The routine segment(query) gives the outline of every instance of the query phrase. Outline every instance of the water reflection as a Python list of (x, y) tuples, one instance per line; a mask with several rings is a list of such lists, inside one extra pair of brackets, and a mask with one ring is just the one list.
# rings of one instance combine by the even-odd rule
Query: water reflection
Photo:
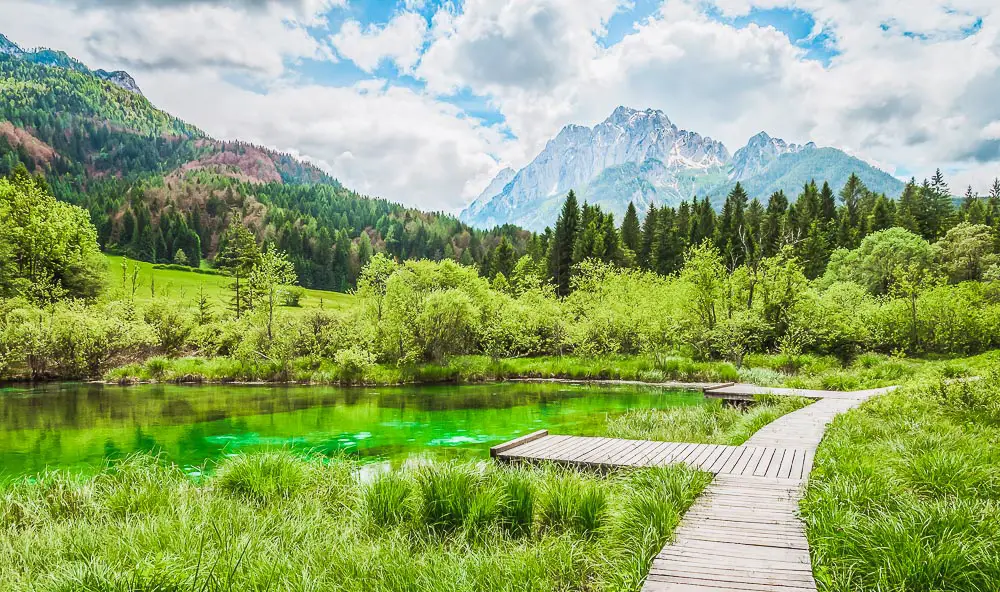
[(491, 445), (544, 427), (558, 433), (590, 435), (601, 434), (608, 414), (618, 414), (628, 409), (701, 404), (701, 395), (653, 388), (619, 387), (593, 387), (566, 384), (510, 383), (485, 385), (370, 388), (145, 385), (120, 387), (85, 384), (59, 384), (28, 388), (10, 387), (0, 390), (0, 474), (10, 475), (36, 472), (46, 467), (91, 470), (107, 460), (138, 451), (162, 454), (197, 473), (211, 461), (236, 452), (274, 446), (313, 451), (324, 454), (347, 454), (364, 462), (387, 461), (398, 465), (408, 459), (463, 456), (483, 458)]

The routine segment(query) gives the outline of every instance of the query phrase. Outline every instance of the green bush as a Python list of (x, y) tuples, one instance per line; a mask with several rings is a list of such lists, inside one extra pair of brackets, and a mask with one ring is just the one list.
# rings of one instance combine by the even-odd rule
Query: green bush
[(393, 473), (386, 473), (376, 476), (366, 487), (364, 495), (364, 508), (369, 518), (376, 526), (383, 527), (396, 525), (410, 519), (412, 513), (411, 502), (411, 496), (412, 486), (410, 481), (403, 476)]
[(264, 504), (290, 498), (300, 492), (307, 477), (307, 468), (291, 454), (282, 451), (250, 456), (239, 456), (226, 460), (219, 466), (213, 482), (220, 491), (252, 502)]

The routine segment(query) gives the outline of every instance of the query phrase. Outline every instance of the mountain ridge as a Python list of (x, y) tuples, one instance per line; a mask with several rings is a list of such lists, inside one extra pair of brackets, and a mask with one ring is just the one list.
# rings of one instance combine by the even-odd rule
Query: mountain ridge
[(896, 195), (902, 191), (903, 182), (859, 159), (834, 148), (821, 148), (814, 143), (794, 144), (761, 131), (732, 155), (722, 142), (676, 126), (663, 111), (649, 108), (640, 110), (619, 106), (602, 122), (591, 128), (574, 124), (564, 126), (529, 163), (501, 185), (499, 175), (459, 216), (465, 223), (486, 227), (510, 222), (536, 231), (553, 224), (563, 197), (572, 188), (581, 199), (598, 204), (621, 219), (630, 201), (642, 210), (652, 203), (673, 205), (698, 195), (707, 195), (718, 205), (738, 181), (743, 184), (762, 201), (775, 191), (783, 191), (793, 199), (805, 184), (813, 180), (842, 184), (851, 173), (857, 173), (873, 191)]
[(127, 73), (92, 70), (63, 52), (48, 50), (25, 52), (5, 36), (0, 39), (0, 177), (20, 172), (34, 175), (55, 198), (87, 209), (96, 229), (98, 242), (104, 250), (146, 262), (197, 265), (203, 260), (212, 260), (220, 251), (225, 230), (236, 222), (245, 226), (261, 244), (270, 243), (287, 254), (302, 286), (343, 291), (353, 288), (364, 264), (377, 252), (399, 260), (449, 258), (467, 265), (488, 266), (500, 244), (512, 246), (516, 257), (526, 253), (532, 234), (512, 226), (483, 231), (467, 226), (449, 214), (422, 211), (351, 191), (317, 166), (278, 150), (245, 142), (213, 139), (200, 129), (156, 107), (146, 97), (125, 87), (137, 86)]

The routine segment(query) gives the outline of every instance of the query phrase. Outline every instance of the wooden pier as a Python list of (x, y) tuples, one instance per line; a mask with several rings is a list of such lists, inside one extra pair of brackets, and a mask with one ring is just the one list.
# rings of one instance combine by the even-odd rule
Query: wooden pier
[(706, 396), (746, 402), (758, 395), (803, 396), (817, 400), (813, 404), (778, 419), (757, 432), (741, 446), (730, 446), (551, 435), (544, 429), (491, 449), (491, 457), (504, 462), (551, 462), (589, 468), (646, 467), (681, 463), (715, 474), (715, 478), (683, 518), (671, 542), (654, 558), (642, 592), (735, 592), (739, 590), (762, 592), (816, 592), (808, 544), (797, 509), (813, 465), (813, 457), (828, 424), (839, 414), (895, 387), (849, 393), (766, 388), (749, 385), (729, 385), (705, 390)]

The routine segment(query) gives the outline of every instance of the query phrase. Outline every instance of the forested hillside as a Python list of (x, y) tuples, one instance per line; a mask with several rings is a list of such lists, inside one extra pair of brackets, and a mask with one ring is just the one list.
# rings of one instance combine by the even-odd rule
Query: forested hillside
[(180, 253), (189, 265), (198, 266), (202, 260), (213, 260), (220, 250), (222, 233), (238, 216), (261, 244), (275, 243), (290, 256), (301, 284), (314, 288), (346, 290), (354, 286), (358, 272), (374, 253), (383, 251), (398, 258), (450, 258), (489, 270), (492, 254), (504, 236), (517, 255), (525, 252), (532, 235), (511, 226), (488, 232), (473, 229), (444, 214), (422, 212), (350, 191), (317, 167), (266, 148), (242, 142), (222, 142), (209, 137), (199, 129), (158, 109), (136, 90), (127, 90), (113, 80), (128, 74), (95, 72), (63, 53), (46, 50), (26, 52), (7, 41), (0, 64), (0, 176), (9, 175), (21, 165), (43, 180), (56, 198), (85, 208), (97, 228), (99, 245), (107, 251), (150, 262), (173, 263)]

